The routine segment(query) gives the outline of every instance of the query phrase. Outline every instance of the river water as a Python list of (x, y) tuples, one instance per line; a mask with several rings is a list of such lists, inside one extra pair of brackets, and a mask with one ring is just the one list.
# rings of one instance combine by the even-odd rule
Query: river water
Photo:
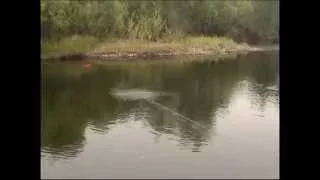
[[(196, 61), (185, 61), (181, 59), (156, 61), (158, 60), (105, 63), (92, 63), (90, 67), (78, 62), (42, 64), (42, 85), (41, 174), (41, 178), (279, 178), (279, 52), (260, 52), (217, 61), (209, 57)], [(116, 89), (122, 90), (122, 94), (110, 93)]]

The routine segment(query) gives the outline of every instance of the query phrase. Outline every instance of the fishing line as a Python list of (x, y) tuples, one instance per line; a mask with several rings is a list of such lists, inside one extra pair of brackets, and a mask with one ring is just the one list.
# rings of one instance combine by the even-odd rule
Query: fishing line
[(172, 113), (173, 114), (183, 119), (184, 120), (186, 120), (193, 123), (194, 124), (195, 124), (202, 128), (206, 128), (203, 125), (193, 120), (190, 120), (192, 119), (186, 117), (181, 114), (178, 113), (163, 105), (152, 100), (147, 99), (143, 99), (148, 102), (149, 102), (149, 103), (157, 106)]

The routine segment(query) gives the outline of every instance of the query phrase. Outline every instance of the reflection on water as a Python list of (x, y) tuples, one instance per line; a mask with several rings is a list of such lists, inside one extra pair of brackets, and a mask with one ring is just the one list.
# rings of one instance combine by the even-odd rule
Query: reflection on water
[[(94, 64), (91, 69), (83, 69), (80, 63), (60, 63), (43, 65), (42, 80), (42, 154), (42, 177), (65, 178), (92, 178), (96, 177), (105, 178), (168, 178), (213, 178), (217, 177), (272, 178), (278, 177), (278, 118), (279, 90), (278, 53), (255, 53), (233, 59), (228, 59), (220, 61), (204, 61), (184, 63), (180, 61), (135, 63), (137, 62), (119, 63)], [(154, 101), (170, 109), (160, 108), (139, 95), (139, 98), (119, 99), (110, 93), (114, 88), (127, 89), (143, 89), (155, 92), (171, 93), (170, 95), (156, 94)], [(173, 111), (192, 120), (186, 122)], [(199, 127), (195, 124), (200, 123), (203, 127)]]

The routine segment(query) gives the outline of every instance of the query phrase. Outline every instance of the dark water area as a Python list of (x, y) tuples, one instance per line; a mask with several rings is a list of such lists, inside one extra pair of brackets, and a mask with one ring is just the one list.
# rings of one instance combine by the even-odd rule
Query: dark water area
[[(185, 62), (177, 60), (172, 61), (107, 63), (101, 64), (94, 63), (88, 68), (82, 63), (48, 63), (42, 65), (42, 80), (41, 174), (41, 178), (279, 178), (279, 52), (260, 52), (218, 61), (208, 59), (199, 61)], [(159, 107), (130, 90), (142, 90), (150, 93), (154, 101), (167, 109)], [(128, 90), (131, 94), (126, 100), (110, 93), (115, 88)], [(178, 114), (191, 120), (185, 122)]]

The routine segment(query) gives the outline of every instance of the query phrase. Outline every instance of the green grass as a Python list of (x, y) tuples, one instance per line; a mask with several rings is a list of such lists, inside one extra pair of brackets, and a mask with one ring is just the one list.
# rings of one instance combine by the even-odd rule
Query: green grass
[(187, 37), (185, 38), (176, 40), (166, 41), (161, 41), (155, 42), (151, 41), (131, 40), (122, 40), (111, 42), (106, 42), (102, 43), (93, 50), (93, 52), (150, 52), (154, 52), (169, 51), (173, 52), (190, 51), (191, 48), (200, 48), (206, 50), (217, 50), (217, 51), (225, 49), (233, 49), (238, 47), (238, 44), (231, 39), (223, 37)]
[(42, 44), (42, 57), (47, 57), (57, 55), (64, 53), (86, 52), (103, 53), (109, 53), (134, 52), (138, 53), (147, 52), (170, 52), (177, 53), (190, 52), (194, 50), (194, 48), (216, 52), (233, 49), (234, 49), (240, 46), (231, 39), (223, 37), (207, 37), (203, 36), (197, 37), (193, 37), (175, 38), (158, 41), (132, 40), (113, 40), (99, 41), (97, 38), (89, 37), (71, 36), (73, 37), (65, 38), (59, 41), (44, 41)]
[(98, 45), (100, 41), (97, 38), (88, 36), (79, 36), (75, 35), (70, 37), (64, 38), (58, 41), (52, 40), (43, 40), (41, 43), (41, 57), (48, 57), (66, 53), (70, 53), (85, 52), (91, 51), (94, 47)]

